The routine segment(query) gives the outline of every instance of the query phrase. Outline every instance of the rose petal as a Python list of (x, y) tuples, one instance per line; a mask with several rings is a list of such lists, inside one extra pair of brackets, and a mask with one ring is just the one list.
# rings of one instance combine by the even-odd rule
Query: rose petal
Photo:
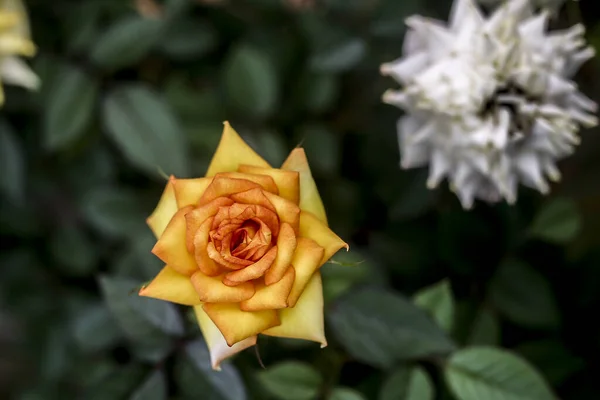
[(243, 179), (251, 181), (256, 183), (262, 187), (262, 189), (275, 194), (279, 194), (278, 188), (273, 178), (269, 175), (253, 174), (237, 172), (225, 172), (219, 173), (214, 178), (225, 177), (237, 179)]
[[(266, 208), (259, 205), (249, 204), (235, 203), (227, 208), (227, 217), (220, 221), (218, 225), (222, 225), (224, 220), (229, 219), (231, 224), (241, 224), (246, 221), (251, 219), (256, 221), (260, 221), (268, 226), (273, 235), (277, 235), (279, 231), (279, 221), (280, 219), (276, 213)], [(222, 218), (221, 209), (213, 222), (213, 229), (217, 227), (217, 219)]]
[(268, 268), (270, 268), (277, 255), (277, 248), (278, 247), (274, 246), (258, 261), (242, 269), (232, 272), (227, 273), (225, 276), (228, 282), (246, 282), (251, 280), (256, 279), (262, 276)]
[(17, 54), (25, 56), (33, 56), (36, 51), (36, 47), (31, 40), (14, 33), (3, 32), (2, 40), (0, 43), (0, 50), (3, 55), (10, 54)]
[(237, 168), (239, 172), (255, 174), (268, 175), (272, 177), (279, 190), (279, 196), (291, 201), (295, 204), (299, 204), (300, 192), (300, 176), (299, 172), (287, 170), (270, 168), (259, 167), (250, 165), (241, 165)]
[(277, 214), (267, 208), (258, 205), (250, 204), (235, 203), (228, 207), (221, 207), (215, 216), (212, 227), (217, 233), (213, 234), (213, 238), (217, 238), (221, 241), (225, 235), (241, 227), (244, 222), (251, 220), (261, 224), (265, 224), (275, 237), (279, 232), (279, 219)]
[(186, 234), (186, 245), (189, 251), (193, 251), (195, 235), (201, 225), (209, 218), (215, 216), (221, 207), (226, 207), (233, 204), (233, 200), (224, 197), (220, 197), (200, 207), (194, 209), (185, 215), (187, 227)]
[(265, 208), (257, 205), (252, 207), (255, 209), (256, 216), (252, 220), (261, 224), (261, 230), (264, 230), (263, 224), (265, 225), (273, 236), (279, 235), (280, 225), (280, 218), (278, 218), (277, 214)]
[(212, 369), (220, 371), (220, 363), (224, 360), (256, 344), (257, 336), (252, 336), (233, 345), (234, 346), (229, 346), (225, 340), (221, 332), (208, 316), (201, 306), (195, 306), (194, 309), (197, 320), (210, 353)]
[(292, 289), (295, 276), (295, 272), (294, 268), (290, 266), (286, 271), (284, 275), (280, 280), (273, 284), (268, 286), (261, 282), (257, 282), (255, 285), (255, 293), (251, 298), (240, 303), (240, 308), (245, 311), (272, 310), (286, 308), (288, 305), (287, 299)]
[(238, 236), (237, 241), (241, 238), (241, 242), (237, 246), (232, 252), (233, 256), (256, 262), (269, 250), (272, 240), (272, 235), (268, 227), (263, 223), (259, 221), (259, 228), (257, 229), (251, 225), (247, 225), (235, 231)]
[(214, 178), (210, 185), (206, 189), (204, 193), (198, 202), (199, 205), (203, 205), (208, 203), (219, 197), (225, 197), (237, 193), (249, 190), (255, 188), (261, 188), (260, 184), (244, 179), (237, 179), (220, 176)]
[(200, 299), (191, 282), (189, 276), (180, 274), (168, 266), (165, 266), (153, 280), (139, 291), (139, 296), (149, 297), (163, 300), (185, 305), (197, 305), (201, 303)]
[(288, 308), (279, 310), (281, 325), (274, 327), (262, 332), (262, 334), (279, 337), (301, 339), (313, 341), (321, 343), (321, 347), (327, 346), (324, 330), (323, 305), (323, 292), (321, 276), (318, 270), (310, 280), (294, 308)]
[(154, 211), (147, 219), (147, 223), (156, 237), (159, 238), (164, 231), (169, 222), (178, 209), (174, 191), (174, 187), (173, 182), (175, 178), (171, 176), (165, 187), (158, 204)]
[(290, 201), (285, 199), (281, 197), (268, 192), (263, 192), (267, 198), (275, 208), (280, 221), (280, 223), (289, 223), (294, 230), (294, 232), (298, 232), (299, 226), (300, 208), (295, 204)]
[(291, 264), (297, 245), (297, 239), (294, 231), (290, 224), (284, 222), (280, 227), (280, 231), (277, 240), (277, 246), (278, 250), (276, 258), (271, 267), (265, 272), (265, 281), (266, 285), (271, 285), (279, 281), (285, 275)]
[(263, 190), (259, 188), (255, 188), (247, 191), (234, 194), (229, 197), (237, 203), (257, 205), (259, 205), (275, 213), (276, 209), (275, 208), (265, 195)]
[(212, 277), (206, 276), (200, 270), (192, 275), (191, 282), (202, 302), (219, 303), (236, 303), (251, 298), (255, 292), (254, 284), (250, 282), (245, 282), (233, 287), (224, 285), (222, 281), (223, 275)]
[(174, 179), (174, 189), (178, 207), (179, 208), (191, 205), (196, 205), (214, 178), (199, 178), (195, 179)]
[(164, 262), (179, 273), (190, 276), (198, 269), (194, 256), (188, 252), (186, 245), (186, 225), (185, 214), (190, 211), (193, 207), (185, 207), (176, 212), (164, 231), (151, 251)]
[(219, 144), (209, 166), (206, 176), (209, 177), (221, 172), (232, 172), (237, 170), (240, 164), (246, 164), (264, 167), (271, 167), (268, 163), (253, 150), (243, 140), (227, 121), (224, 124), (224, 130)]
[(321, 265), (328, 261), (337, 251), (343, 248), (349, 249), (349, 246), (331, 230), (328, 226), (318, 219), (312, 214), (308, 212), (302, 211), (300, 215), (300, 236), (306, 237), (312, 239), (325, 249)]
[[(221, 207), (218, 211), (213, 222), (212, 229), (217, 229), (221, 225), (227, 223), (238, 223), (242, 224), (243, 220), (255, 217), (254, 209), (250, 207), (250, 205), (238, 203), (235, 203), (230, 206), (225, 207)], [(230, 221), (238, 218), (239, 221)]]
[(194, 256), (198, 269), (207, 276), (218, 276), (221, 272), (219, 267), (208, 254), (209, 234), (214, 216), (205, 220), (200, 226), (193, 237)]
[(287, 170), (298, 171), (300, 175), (300, 198), (299, 205), (301, 209), (311, 212), (320, 220), (327, 225), (327, 219), (324, 207), (315, 182), (312, 176), (311, 171), (303, 148), (295, 148), (289, 155), (280, 169)]
[(294, 307), (313, 274), (320, 267), (323, 256), (324, 249), (311, 239), (300, 237), (298, 240), (297, 248), (292, 261), (296, 274), (293, 287), (288, 298), (288, 307)]
[(220, 265), (226, 268), (234, 270), (238, 270), (247, 266), (253, 264), (253, 262), (235, 257), (230, 254), (223, 254), (216, 250), (213, 242), (209, 242), (207, 246), (207, 252), (209, 257), (214, 261)]
[(241, 310), (238, 304), (233, 303), (205, 303), (202, 307), (209, 317), (222, 333), (228, 345), (232, 346), (236, 343), (253, 336), (269, 328), (276, 326), (280, 323), (277, 311), (273, 310), (267, 310), (250, 312)]

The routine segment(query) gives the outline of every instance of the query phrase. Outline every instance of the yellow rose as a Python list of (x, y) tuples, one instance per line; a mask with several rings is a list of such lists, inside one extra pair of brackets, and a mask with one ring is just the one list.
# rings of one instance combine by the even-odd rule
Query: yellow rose
[(325, 212), (303, 149), (295, 148), (280, 169), (273, 168), (247, 145), (226, 121), (222, 137), (205, 177), (196, 179), (170, 179), (156, 209), (147, 221), (158, 240), (152, 252), (167, 264), (151, 283), (139, 291), (141, 295), (193, 306), (203, 334), (209, 348), (213, 368), (218, 370), (221, 360), (255, 344), (258, 334), (316, 341), (325, 346), (322, 285), (319, 269), (330, 257), (347, 244), (328, 228)]
[(2, 82), (18, 85), (31, 89), (36, 89), (39, 85), (39, 79), (23, 61), (17, 56), (34, 56), (36, 49), (34, 44), (30, 39), (30, 34), (27, 14), (24, 6), (21, 0), (0, 0), (0, 106), (4, 101), (4, 93), (2, 89)]

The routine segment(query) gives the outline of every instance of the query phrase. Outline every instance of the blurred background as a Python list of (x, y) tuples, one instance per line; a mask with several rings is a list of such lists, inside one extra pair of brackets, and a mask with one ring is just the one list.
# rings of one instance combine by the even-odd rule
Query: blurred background
[[(518, 397), (460, 397), (448, 390), (445, 359), (434, 354), (470, 345), (500, 346), (528, 362), (562, 400), (600, 399), (600, 156), (600, 138), (595, 130), (585, 131), (579, 152), (559, 165), (564, 177), (547, 198), (521, 187), (517, 206), (477, 204), (473, 211), (464, 211), (446, 187), (431, 192), (425, 188), (427, 169), (400, 171), (395, 123), (402, 111), (381, 103), (382, 92), (396, 84), (379, 75), (379, 64), (400, 57), (405, 17), (415, 13), (447, 20), (450, 0), (138, 0), (28, 0), (33, 39), (39, 50), (31, 64), (44, 83), (37, 93), (5, 85), (7, 102), (0, 112), (0, 398), (31, 400), (76, 399), (360, 400), (511, 399)], [(203, 176), (226, 120), (273, 165), (279, 165), (298, 143), (305, 147), (334, 231), (351, 244), (351, 249), (323, 267), (328, 347), (320, 350), (318, 344), (259, 337), (258, 354), (252, 349), (243, 352), (218, 373), (210, 370), (207, 351), (189, 308), (138, 298), (135, 289), (158, 273), (162, 263), (149, 252), (155, 241), (144, 221), (157, 202), (165, 183), (164, 173), (184, 177)], [(559, 29), (583, 22), (590, 44), (600, 47), (600, 26), (594, 0), (565, 3), (551, 24)], [(586, 63), (576, 78), (583, 91), (598, 102), (600, 60)], [(547, 399), (540, 394), (518, 399)]]

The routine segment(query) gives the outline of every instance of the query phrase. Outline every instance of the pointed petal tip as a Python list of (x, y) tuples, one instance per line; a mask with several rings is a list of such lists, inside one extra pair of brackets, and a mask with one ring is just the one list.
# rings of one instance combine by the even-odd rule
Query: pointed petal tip
[(558, 172), (554, 174), (549, 174), (549, 178), (552, 182), (557, 183), (561, 181), (562, 177), (560, 173)]
[(391, 72), (391, 64), (389, 63), (383, 63), (385, 64), (381, 64), (379, 70), (381, 75), (384, 76), (389, 76)]
[(143, 297), (147, 297), (147, 293), (146, 295), (148, 284), (144, 284), (140, 289), (138, 292), (138, 295)]
[(229, 123), (228, 121), (223, 121), (224, 128), (219, 143), (210, 163), (205, 176), (210, 178), (220, 172), (236, 172), (240, 164), (245, 164), (270, 168), (270, 165), (257, 153), (244, 140)]
[(387, 104), (391, 104), (393, 103), (394, 95), (394, 91), (390, 89), (384, 92), (381, 99), (383, 100), (381, 101)]
[(307, 160), (306, 152), (305, 151), (301, 143), (292, 149), (288, 156), (288, 159), (294, 158), (292, 156), (296, 157), (299, 159)]

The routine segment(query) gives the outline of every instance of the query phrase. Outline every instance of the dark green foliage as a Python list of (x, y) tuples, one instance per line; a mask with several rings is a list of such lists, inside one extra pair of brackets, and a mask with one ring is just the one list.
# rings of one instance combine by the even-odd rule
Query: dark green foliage
[[(464, 211), (446, 187), (431, 192), (425, 188), (426, 170), (401, 171), (395, 126), (400, 110), (381, 104), (381, 94), (395, 83), (378, 75), (379, 64), (400, 57), (405, 17), (416, 13), (445, 19), (451, 1), (417, 0), (323, 0), (298, 10), (281, 0), (232, 1), (158, 0), (164, 16), (150, 20), (137, 13), (132, 0), (29, 0), (28, 4), (34, 39), (40, 51), (31, 63), (44, 84), (38, 93), (5, 86), (6, 100), (0, 116), (0, 399), (261, 400), (494, 400), (600, 399), (600, 322), (600, 165), (598, 132), (584, 132), (580, 151), (560, 165), (565, 178), (546, 199), (523, 188), (516, 206), (477, 204), (473, 211)], [(246, 350), (214, 372), (191, 309), (137, 296), (137, 290), (159, 272), (163, 264), (150, 253), (155, 240), (144, 222), (162, 194), (165, 173), (182, 177), (203, 176), (226, 119), (270, 162), (277, 166), (298, 143), (306, 148), (333, 230), (351, 244), (351, 252), (338, 254), (323, 269), (328, 347), (320, 350), (319, 344), (259, 336), (257, 352), (267, 369), (263, 371), (254, 349)], [(586, 64), (576, 79), (591, 97), (600, 90), (597, 60)], [(579, 23), (576, 2), (572, 2), (552, 24), (563, 26)], [(600, 44), (600, 27), (592, 13), (583, 13), (591, 44)], [(592, 0), (579, 0), (586, 11)]]

